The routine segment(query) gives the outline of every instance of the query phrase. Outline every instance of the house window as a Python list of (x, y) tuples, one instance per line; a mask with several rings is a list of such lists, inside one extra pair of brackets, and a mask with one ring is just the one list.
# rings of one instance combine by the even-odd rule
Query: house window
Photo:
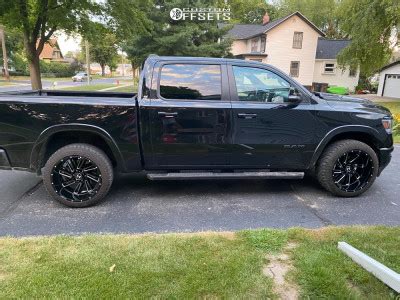
[(260, 46), (261, 50), (260, 48), (261, 53), (265, 53), (266, 47), (266, 37), (264, 36), (262, 37), (261, 38), (261, 48)]
[(290, 76), (293, 77), (298, 77), (299, 75), (300, 62), (298, 61), (291, 61), (290, 68)]
[(357, 69), (353, 67), (350, 67), (349, 72), (349, 77), (356, 77), (357, 71)]
[(303, 32), (294, 32), (293, 41), (293, 48), (297, 49), (301, 49), (302, 47), (303, 36)]
[(258, 50), (258, 38), (254, 38), (256, 39), (252, 39), (251, 42), (251, 52), (257, 52)]
[(335, 72), (335, 64), (333, 63), (325, 63), (324, 68), (324, 73), (329, 74), (334, 74)]

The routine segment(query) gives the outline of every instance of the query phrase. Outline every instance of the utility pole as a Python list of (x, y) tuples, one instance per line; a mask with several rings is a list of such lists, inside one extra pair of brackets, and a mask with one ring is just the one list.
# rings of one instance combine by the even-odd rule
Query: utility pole
[(87, 84), (90, 85), (90, 59), (89, 54), (90, 56), (89, 51), (89, 44), (88, 40), (85, 40), (86, 59), (87, 71)]
[(2, 48), (3, 54), (3, 73), (7, 80), (10, 80), (9, 76), (8, 65), (7, 51), (6, 50), (5, 39), (4, 26), (2, 25), (0, 25), (0, 36)]

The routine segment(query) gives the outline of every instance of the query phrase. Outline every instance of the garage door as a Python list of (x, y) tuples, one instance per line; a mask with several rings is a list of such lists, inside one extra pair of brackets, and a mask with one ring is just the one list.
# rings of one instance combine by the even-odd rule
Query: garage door
[(383, 96), (400, 98), (400, 74), (393, 74), (389, 75), (390, 74), (386, 75), (386, 80), (385, 80)]

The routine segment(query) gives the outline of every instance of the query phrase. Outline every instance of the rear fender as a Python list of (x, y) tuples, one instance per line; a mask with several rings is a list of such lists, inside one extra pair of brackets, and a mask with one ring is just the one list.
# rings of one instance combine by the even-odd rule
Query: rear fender
[(74, 123), (69, 124), (64, 124), (56, 125), (49, 127), (42, 132), (39, 136), (35, 142), (31, 153), (30, 162), (30, 168), (40, 174), (40, 167), (44, 159), (45, 154), (48, 142), (53, 135), (57, 133), (64, 132), (74, 132), (72, 131), (81, 132), (89, 132), (97, 135), (103, 139), (107, 144), (111, 150), (116, 160), (119, 167), (123, 169), (125, 165), (122, 155), (117, 145), (111, 135), (103, 129), (99, 127), (93, 125)]

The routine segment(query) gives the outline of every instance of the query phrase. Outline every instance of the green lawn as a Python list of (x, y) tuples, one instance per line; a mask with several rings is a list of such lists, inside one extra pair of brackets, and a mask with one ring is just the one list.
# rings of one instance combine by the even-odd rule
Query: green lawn
[(6, 81), (0, 81), (0, 86), (9, 86), (14, 84)]
[(387, 107), (391, 111), (394, 117), (396, 124), (398, 124), (399, 129), (395, 130), (394, 133), (394, 140), (396, 143), (400, 143), (400, 101), (398, 102), (380, 102), (377, 104)]
[(352, 299), (375, 298), (395, 298), (394, 292), (337, 250), (337, 241), (346, 241), (396, 271), (400, 273), (400, 228), (376, 227), (345, 227), (314, 230), (297, 229), (283, 230), (264, 229), (227, 233), (123, 235), (99, 235), (20, 238), (0, 238), (0, 298), (181, 298), (276, 298), (273, 279), (265, 276), (262, 271), (268, 261), (267, 254), (283, 252), (288, 243), (298, 245), (294, 249), (285, 250), (293, 267), (286, 277), (287, 281), (297, 284), (300, 296), (306, 298), (345, 298)]
[(74, 91), (97, 91), (108, 88), (117, 86), (114, 84), (92, 84), (88, 85), (84, 84), (84, 85), (70, 87), (64, 88), (60, 87), (56, 89), (58, 89)]
[(129, 93), (137, 92), (137, 87), (134, 87), (133, 85), (130, 85), (126, 86), (122, 86), (115, 89), (109, 91), (118, 92), (131, 92)]

